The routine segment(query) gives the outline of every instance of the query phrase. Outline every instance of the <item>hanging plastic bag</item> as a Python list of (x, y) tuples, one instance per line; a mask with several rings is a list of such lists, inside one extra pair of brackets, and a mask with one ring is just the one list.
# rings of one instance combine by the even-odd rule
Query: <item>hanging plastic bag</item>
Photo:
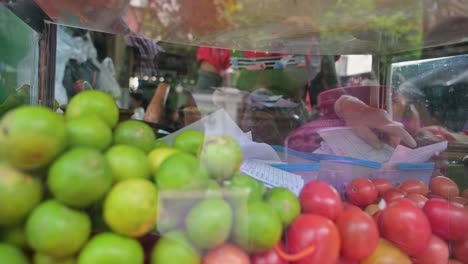
[(107, 57), (103, 61), (102, 63), (95, 61), (96, 67), (97, 65), (99, 69), (98, 80), (97, 78), (96, 88), (112, 96), (116, 100), (120, 99), (121, 95), (121, 89), (115, 77), (115, 73), (114, 66), (113, 62), (111, 58)]

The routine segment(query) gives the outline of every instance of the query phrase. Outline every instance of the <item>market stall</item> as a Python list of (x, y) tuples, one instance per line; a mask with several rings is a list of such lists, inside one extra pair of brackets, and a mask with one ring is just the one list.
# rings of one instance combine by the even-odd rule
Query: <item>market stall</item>
[[(383, 263), (446, 264), (468, 263), (468, 64), (467, 2), (463, 0), (399, 1), (373, 0), (333, 1), (279, 0), (93, 0), (21, 0), (0, 2), (0, 37), (0, 206), (0, 263), (157, 264), (286, 264), (376, 264)], [(129, 79), (126, 94), (136, 90), (152, 93), (142, 121), (125, 119), (117, 95), (106, 89), (63, 82), (70, 65), (56, 62), (79, 58), (63, 31), (67, 28), (87, 34), (77, 43), (87, 47), (84, 61), (109, 72), (116, 80)], [(138, 68), (127, 77), (120, 76), (104, 61), (98, 61), (93, 45), (87, 45), (88, 30), (114, 34), (139, 51)], [(69, 88), (75, 93), (68, 94), (63, 112), (57, 111), (58, 88)], [(214, 59), (194, 54), (201, 47), (224, 58), (222, 65)], [(199, 80), (182, 80), (182, 74)], [(365, 59), (352, 61), (356, 53)]]

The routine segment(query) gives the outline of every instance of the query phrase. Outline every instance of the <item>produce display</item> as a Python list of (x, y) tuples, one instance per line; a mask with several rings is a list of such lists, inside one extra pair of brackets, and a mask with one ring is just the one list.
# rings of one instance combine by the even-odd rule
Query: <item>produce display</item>
[(196, 129), (179, 132), (171, 145), (157, 139), (151, 128), (144, 123), (134, 120), (118, 123), (118, 109), (111, 97), (99, 91), (85, 91), (72, 98), (64, 116), (39, 106), (23, 106), (9, 112), (0, 121), (0, 263), (17, 264), (29, 263), (38, 264), (138, 264), (142, 263), (161, 264), (287, 264), (401, 264), (408, 263), (423, 264), (468, 263), (468, 190), (463, 191), (449, 178), (442, 176), (432, 178), (429, 185), (411, 178), (396, 186), (386, 179), (356, 178), (347, 185), (343, 199), (334, 187), (320, 180), (308, 182), (298, 196), (283, 187), (268, 188), (261, 182), (241, 172), (242, 150), (238, 142), (226, 135), (206, 136)]

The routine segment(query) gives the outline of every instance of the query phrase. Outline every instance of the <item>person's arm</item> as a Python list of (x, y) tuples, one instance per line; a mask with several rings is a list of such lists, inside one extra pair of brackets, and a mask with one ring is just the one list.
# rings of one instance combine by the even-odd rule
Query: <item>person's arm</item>
[(413, 138), (404, 128), (403, 124), (391, 120), (390, 116), (384, 110), (368, 106), (357, 98), (349, 95), (342, 95), (335, 103), (335, 113), (350, 126), (357, 135), (376, 148), (383, 148), (382, 135), (385, 135), (390, 144), (395, 146), (402, 142), (406, 145), (413, 148), (417, 146), (416, 142)]

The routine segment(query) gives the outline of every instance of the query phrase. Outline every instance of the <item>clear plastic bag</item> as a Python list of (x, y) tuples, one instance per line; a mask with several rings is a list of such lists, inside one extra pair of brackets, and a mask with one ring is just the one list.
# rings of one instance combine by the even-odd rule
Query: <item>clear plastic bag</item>
[(116, 100), (120, 99), (122, 94), (120, 86), (115, 77), (115, 73), (114, 66), (113, 62), (111, 58), (107, 57), (103, 61), (102, 63), (96, 63), (99, 69), (99, 72), (97, 81), (96, 88), (109, 94)]

